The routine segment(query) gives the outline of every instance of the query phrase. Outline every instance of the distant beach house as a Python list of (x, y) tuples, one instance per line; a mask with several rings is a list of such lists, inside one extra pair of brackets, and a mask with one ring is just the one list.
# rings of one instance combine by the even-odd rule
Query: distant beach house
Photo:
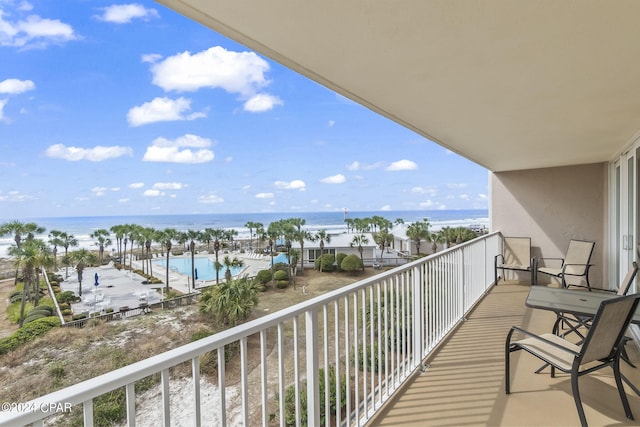
[[(328, 244), (325, 240), (324, 249), (321, 254), (320, 241), (314, 241), (305, 240), (304, 245), (304, 256), (305, 268), (313, 268), (315, 260), (323, 253), (329, 253), (333, 254), (344, 253), (348, 255), (353, 254), (360, 256), (357, 245), (351, 247), (354, 237), (359, 234), (349, 233), (331, 235), (331, 239)], [(362, 233), (366, 236), (368, 243), (362, 245), (363, 249), (362, 256), (366, 265), (370, 266), (374, 264), (376, 257), (376, 251), (377, 245), (371, 233)], [(300, 243), (296, 241), (292, 241), (292, 248), (300, 251)]]

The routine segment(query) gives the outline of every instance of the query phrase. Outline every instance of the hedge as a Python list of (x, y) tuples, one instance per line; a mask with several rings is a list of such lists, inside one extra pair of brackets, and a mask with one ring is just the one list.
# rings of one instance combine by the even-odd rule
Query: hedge
[(39, 337), (44, 335), (51, 329), (60, 326), (60, 320), (56, 317), (47, 317), (45, 318), (39, 319), (25, 325), (10, 336), (2, 339), (0, 339), (0, 355), (7, 353), (15, 349), (22, 344), (34, 340)]

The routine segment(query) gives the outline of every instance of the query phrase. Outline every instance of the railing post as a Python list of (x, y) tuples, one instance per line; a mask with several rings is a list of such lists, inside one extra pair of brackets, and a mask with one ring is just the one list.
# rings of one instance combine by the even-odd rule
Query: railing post
[(413, 353), (413, 367), (419, 366), (422, 361), (423, 349), (423, 344), (422, 340), (423, 332), (423, 318), (424, 314), (423, 309), (423, 292), (422, 288), (423, 278), (423, 265), (420, 265), (413, 268), (412, 273), (412, 290), (413, 298), (412, 319), (413, 341), (412, 345)]
[(307, 419), (309, 425), (320, 426), (320, 415), (318, 373), (319, 369), (318, 344), (318, 319), (316, 308), (306, 311), (305, 316), (306, 337), (307, 377)]

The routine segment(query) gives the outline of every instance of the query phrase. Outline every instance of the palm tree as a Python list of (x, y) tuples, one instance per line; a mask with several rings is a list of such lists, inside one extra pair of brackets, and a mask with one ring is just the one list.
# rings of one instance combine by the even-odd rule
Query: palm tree
[[(126, 231), (130, 244), (130, 260), (129, 267), (132, 271), (133, 251), (135, 242), (139, 242), (142, 240), (141, 233), (142, 227), (138, 225), (134, 224), (127, 225), (127, 231)], [(125, 252), (126, 255), (126, 249)]]
[[(24, 223), (16, 220), (11, 222), (0, 225), (0, 235), (8, 235), (13, 234), (15, 243), (17, 248), (20, 248), (22, 243), (22, 237), (26, 235), (27, 240), (33, 240), (36, 234), (41, 234), (45, 232), (45, 228), (37, 225), (36, 223)], [(19, 269), (16, 269), (14, 284), (17, 286)]]
[(219, 270), (221, 265), (219, 262), (219, 252), (221, 248), (220, 240), (225, 238), (226, 232), (222, 229), (213, 229), (209, 231), (209, 234), (214, 241), (215, 264), (216, 274), (216, 284), (220, 283), (219, 282)]
[(227, 255), (223, 259), (223, 264), (226, 268), (225, 273), (225, 279), (227, 282), (231, 281), (232, 277), (231, 272), (231, 268), (240, 267), (244, 265), (243, 261), (235, 257), (232, 258)]
[(306, 220), (301, 218), (291, 218), (287, 221), (297, 229), (291, 234), (292, 239), (296, 240), (300, 245), (301, 275), (304, 275), (304, 244), (305, 240), (314, 241), (315, 237), (308, 231), (302, 229), (302, 226), (306, 224)]
[(258, 290), (255, 284), (246, 278), (236, 279), (237, 280), (226, 281), (204, 292), (200, 300), (199, 311), (204, 314), (212, 315), (222, 323), (229, 326), (236, 326), (239, 322), (248, 318), (252, 310), (258, 304)]
[(68, 258), (75, 264), (79, 286), (79, 290), (78, 295), (82, 297), (82, 287), (83, 273), (84, 269), (88, 266), (94, 265), (98, 263), (98, 258), (94, 254), (89, 251), (85, 249), (80, 249), (75, 251), (68, 255)]
[(98, 229), (91, 233), (90, 237), (97, 240), (95, 245), (99, 247), (99, 259), (101, 263), (104, 258), (104, 250), (106, 246), (110, 246), (112, 243), (109, 231), (105, 229)]
[(114, 233), (116, 238), (116, 245), (118, 248), (118, 256), (120, 259), (121, 264), (123, 259), (122, 256), (122, 248), (123, 240), (125, 236), (125, 230), (126, 226), (124, 225), (115, 225), (110, 228), (110, 231)]
[[(326, 240), (326, 243), (330, 243), (331, 239), (331, 235), (327, 233), (326, 229), (321, 229), (316, 232), (316, 233), (314, 237), (315, 239), (320, 241), (319, 245), (320, 249), (320, 255), (321, 257), (324, 253), (325, 243)], [(322, 262), (320, 262), (320, 272), (322, 272)]]
[(53, 250), (52, 251), (54, 259), (54, 268), (58, 269), (57, 268), (57, 252), (58, 246), (62, 246), (63, 244), (63, 240), (62, 242), (61, 236), (63, 232), (58, 230), (51, 230), (48, 237), (49, 239), (49, 244), (53, 246)]
[(150, 227), (140, 228), (139, 232), (140, 234), (140, 241), (143, 245), (143, 253), (145, 253), (143, 265), (143, 273), (145, 270), (145, 263), (147, 266), (146, 271), (151, 277), (152, 273), (152, 266), (153, 264), (150, 252), (152, 243), (156, 234), (156, 230)]
[(250, 233), (250, 248), (253, 249), (253, 230), (255, 229), (257, 233), (257, 229), (261, 227), (262, 225), (261, 223), (250, 221), (249, 221), (244, 225), (249, 229)]
[(408, 226), (406, 232), (407, 236), (416, 244), (416, 249), (418, 255), (420, 252), (420, 244), (422, 240), (429, 240), (430, 238), (429, 227), (430, 225), (426, 219), (423, 221), (417, 221), (413, 223)]
[[(71, 234), (69, 234), (65, 232), (61, 233), (60, 238), (62, 241), (62, 246), (64, 247), (65, 251), (65, 257), (69, 256), (68, 255), (68, 251), (69, 247), (76, 247), (78, 246), (78, 242), (76, 238)], [(65, 270), (65, 277), (68, 277), (68, 265)]]
[(360, 257), (362, 262), (362, 271), (364, 272), (363, 248), (363, 244), (368, 244), (369, 242), (368, 238), (364, 234), (354, 235), (352, 242), (350, 244), (351, 247), (357, 246), (358, 252), (360, 253)]
[(441, 229), (440, 231), (436, 232), (430, 233), (430, 237), (432, 244), (432, 249), (433, 253), (436, 253), (438, 248), (438, 243), (443, 243), (445, 242), (445, 238), (444, 234)]
[(202, 239), (202, 233), (198, 231), (194, 230), (188, 230), (185, 234), (186, 239), (189, 241), (189, 246), (191, 257), (191, 272), (192, 286), (195, 291), (196, 286), (195, 279), (196, 281), (195, 272), (195, 248), (196, 246), (195, 241)]
[(20, 314), (19, 323), (20, 328), (23, 324), (26, 304), (31, 298), (30, 294), (33, 290), (35, 305), (37, 306), (39, 298), (39, 279), (36, 271), (41, 267), (47, 266), (52, 261), (50, 255), (47, 258), (48, 249), (45, 243), (41, 240), (32, 238), (27, 239), (25, 242), (20, 241), (20, 246), (16, 245), (12, 245), (9, 249), (8, 253), (13, 257), (17, 271), (22, 271), (23, 279), (23, 290)]
[(172, 247), (172, 242), (176, 238), (178, 234), (177, 230), (171, 228), (167, 228), (161, 231), (158, 231), (154, 239), (162, 244), (166, 251), (166, 280), (165, 284), (166, 290), (168, 293), (170, 289), (169, 282), (169, 271), (170, 269), (169, 264), (169, 260)]

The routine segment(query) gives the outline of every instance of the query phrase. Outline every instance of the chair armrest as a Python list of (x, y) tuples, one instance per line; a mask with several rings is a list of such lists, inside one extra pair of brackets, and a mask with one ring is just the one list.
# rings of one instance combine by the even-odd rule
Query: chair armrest
[(560, 345), (552, 341), (550, 341), (536, 334), (523, 329), (516, 326), (512, 326), (510, 333), (509, 331), (508, 339), (510, 339), (511, 335), (514, 331), (517, 331), (532, 338), (536, 339), (547, 344), (564, 351), (571, 354), (577, 356), (580, 354)]
[(566, 274), (565, 271), (568, 266), (584, 266), (585, 268), (584, 272), (581, 274), (569, 274), (567, 275), (580, 276), (587, 274), (591, 266), (595, 265), (593, 264), (563, 264), (562, 269), (562, 274)]
[(539, 265), (541, 260), (544, 265), (544, 260), (548, 260), (559, 261), (561, 267), (564, 263), (564, 258), (556, 257), (541, 257), (537, 259), (537, 265)]

